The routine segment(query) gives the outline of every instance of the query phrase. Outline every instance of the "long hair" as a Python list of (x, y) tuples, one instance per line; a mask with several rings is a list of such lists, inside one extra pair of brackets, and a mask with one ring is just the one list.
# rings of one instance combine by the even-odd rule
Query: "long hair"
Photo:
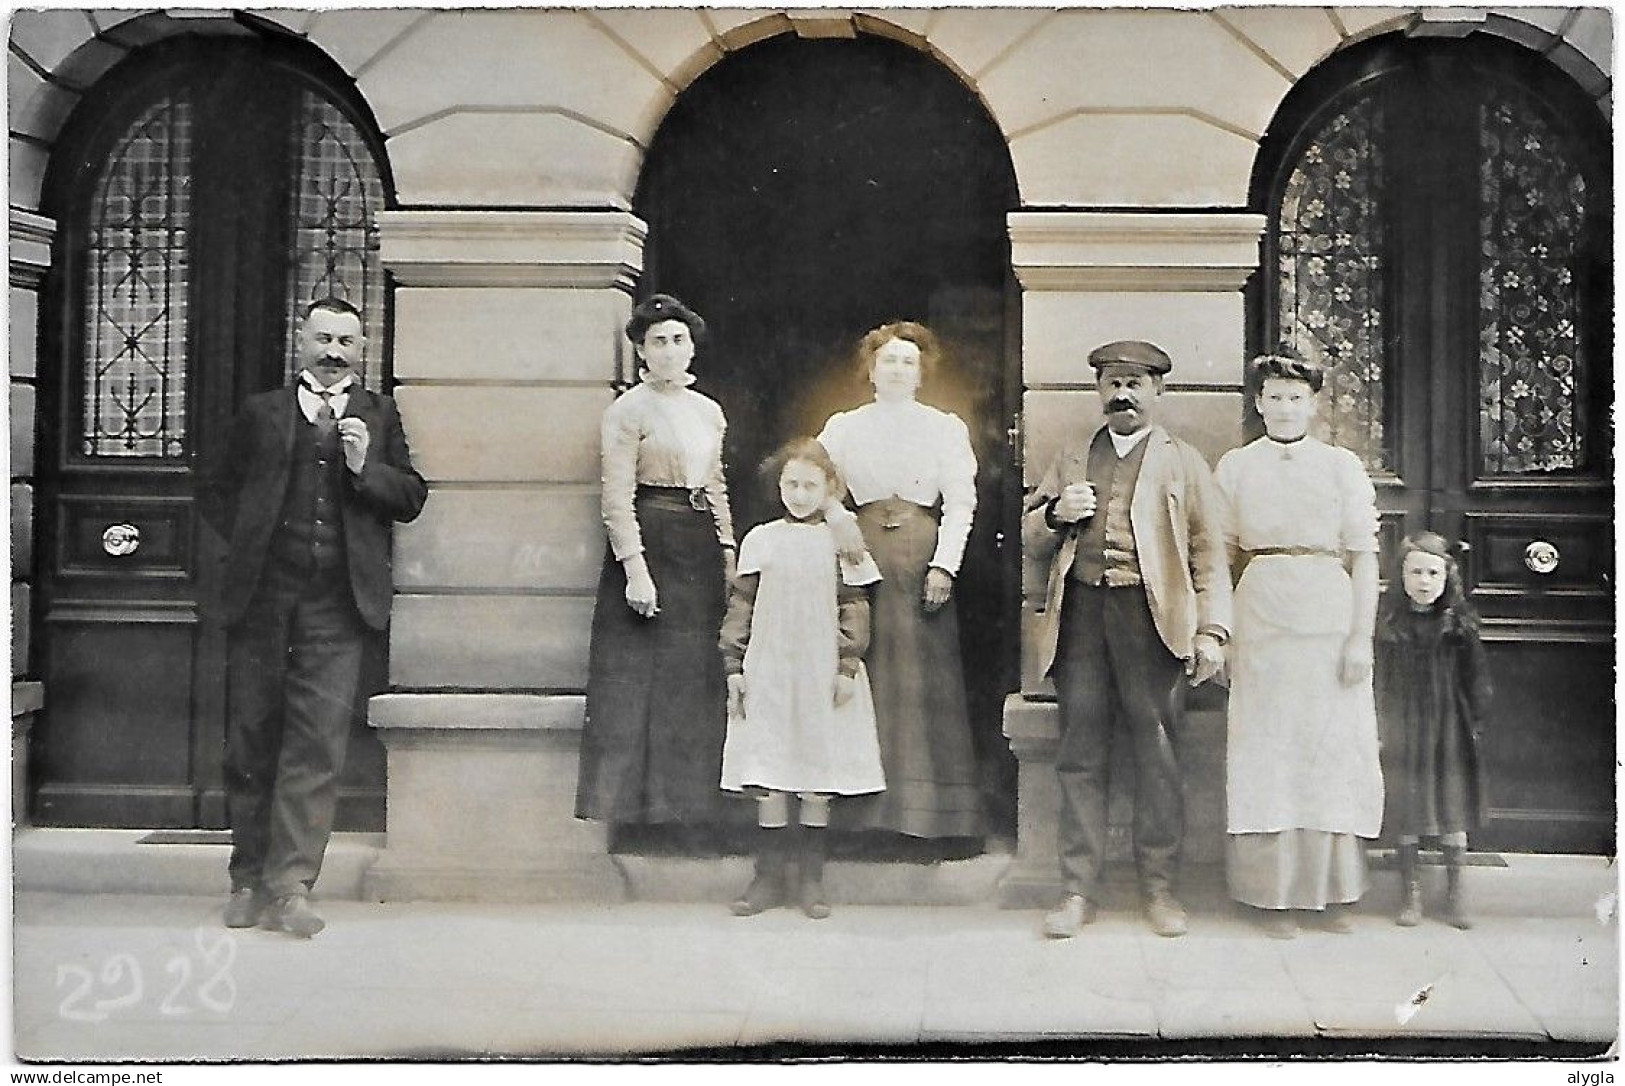
[(1401, 541), (1395, 565), (1385, 597), (1378, 625), (1378, 637), (1388, 640), (1395, 639), (1399, 617), (1412, 609), (1403, 584), (1403, 568), (1407, 555), (1418, 552), (1443, 559), (1446, 567), (1446, 582), (1443, 592), (1432, 608), (1445, 616), (1446, 630), (1477, 633), (1481, 622), (1478, 614), (1466, 597), (1456, 550), (1464, 545), (1454, 544), (1432, 531), (1410, 533)]

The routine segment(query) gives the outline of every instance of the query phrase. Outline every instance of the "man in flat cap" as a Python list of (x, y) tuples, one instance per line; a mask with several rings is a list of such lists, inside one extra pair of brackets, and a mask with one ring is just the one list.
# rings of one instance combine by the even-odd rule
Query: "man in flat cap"
[(1022, 533), (1029, 555), (1050, 560), (1041, 660), (1044, 674), (1053, 674), (1059, 700), (1060, 732), (1057, 765), (1062, 798), (1058, 842), (1066, 899), (1043, 920), (1046, 936), (1065, 939), (1096, 918), (1107, 846), (1110, 751), (1119, 727), (1131, 742), (1136, 775), (1133, 827), (1134, 854), (1148, 923), (1159, 936), (1184, 935), (1187, 917), (1174, 892), (1183, 823), (1181, 781), (1172, 741), (1181, 724), (1185, 687), (1198, 685), (1222, 671), (1230, 624), (1231, 594), (1218, 502), (1208, 464), (1194, 448), (1153, 423), (1170, 359), (1159, 347), (1136, 340), (1100, 346), (1089, 355), (1106, 420), (1093, 434), (1067, 444), (1027, 503)]

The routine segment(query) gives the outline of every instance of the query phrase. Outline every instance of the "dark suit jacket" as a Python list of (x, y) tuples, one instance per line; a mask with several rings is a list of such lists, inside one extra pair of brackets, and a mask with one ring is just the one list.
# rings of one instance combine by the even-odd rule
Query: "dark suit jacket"
[[(204, 466), (198, 491), (201, 515), (230, 543), (221, 591), (227, 625), (241, 622), (264, 572), (269, 547), (280, 518), (290, 479), (296, 427), (302, 420), (294, 385), (249, 397), (234, 422), (226, 456)], [(343, 470), (342, 521), (350, 582), (357, 609), (368, 626), (381, 630), (388, 624), (393, 586), (390, 558), (390, 523), (413, 521), (424, 504), (428, 486), (413, 467), (397, 408), (392, 399), (353, 385), (344, 415), (365, 421), (371, 438), (363, 470), (359, 475)]]

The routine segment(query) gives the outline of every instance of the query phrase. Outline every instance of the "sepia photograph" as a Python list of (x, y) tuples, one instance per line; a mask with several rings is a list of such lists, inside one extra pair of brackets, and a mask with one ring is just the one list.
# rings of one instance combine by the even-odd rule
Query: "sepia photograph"
[(1237, 1070), (1463, 1076), (1517, 1060), (1534, 1082), (1608, 1086), (1618, 1046), (1613, 7), (1019, 6), (713, 8), (709, 6), (8, 8), (11, 679), (10, 1080), (134, 1086), (340, 1063), (359, 1076), (612, 1064), (982, 1068), (1066, 1065), (1185, 1078)]

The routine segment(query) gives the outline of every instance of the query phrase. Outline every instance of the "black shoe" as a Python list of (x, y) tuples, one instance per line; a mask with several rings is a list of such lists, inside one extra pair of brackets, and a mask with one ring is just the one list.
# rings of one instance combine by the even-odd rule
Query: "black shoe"
[(831, 913), (822, 881), (825, 858), (825, 831), (823, 827), (802, 826), (801, 831), (799, 903), (805, 915), (813, 919), (826, 919)]
[(731, 912), (736, 916), (745, 917), (752, 916), (785, 903), (786, 897), (785, 878), (786, 856), (784, 851), (786, 827), (767, 828), (759, 828), (754, 878), (743, 894), (731, 904)]
[(261, 892), (253, 888), (243, 887), (233, 891), (224, 912), (224, 923), (227, 928), (236, 929), (252, 928), (258, 924), (268, 904), (267, 900)]
[(312, 908), (307, 897), (301, 893), (278, 898), (266, 912), (262, 924), (269, 930), (286, 932), (300, 938), (310, 938), (324, 929), (326, 923)]

